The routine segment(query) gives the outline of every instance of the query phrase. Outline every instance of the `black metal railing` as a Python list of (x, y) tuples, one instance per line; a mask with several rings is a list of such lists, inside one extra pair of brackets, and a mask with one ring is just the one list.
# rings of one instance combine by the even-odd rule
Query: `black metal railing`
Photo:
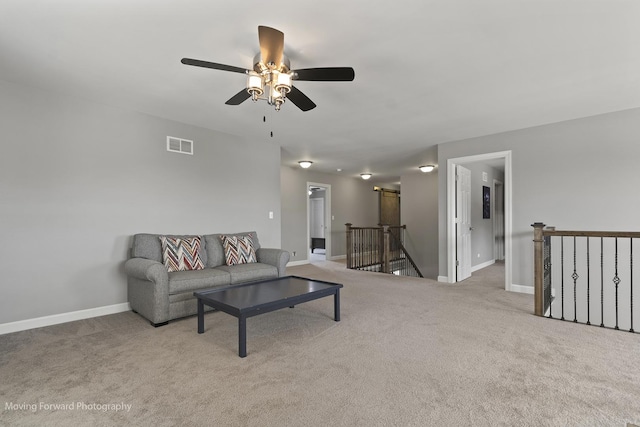
[(382, 225), (378, 227), (354, 227), (348, 222), (347, 226), (347, 268), (368, 271), (387, 273), (406, 276), (424, 277), (404, 246), (404, 233), (407, 225), (397, 226)]
[(604, 327), (634, 331), (634, 306), (639, 302), (637, 292), (634, 296), (634, 273), (637, 278), (637, 266), (634, 266), (634, 248), (636, 253), (640, 232), (563, 231), (559, 231), (540, 223), (534, 223), (534, 269), (535, 297), (534, 310), (537, 315)]

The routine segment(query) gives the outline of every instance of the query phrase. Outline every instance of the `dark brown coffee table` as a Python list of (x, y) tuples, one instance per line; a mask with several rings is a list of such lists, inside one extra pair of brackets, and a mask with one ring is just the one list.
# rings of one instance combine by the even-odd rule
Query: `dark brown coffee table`
[(198, 304), (198, 334), (204, 333), (204, 305), (220, 310), (238, 318), (239, 332), (239, 357), (246, 357), (246, 318), (288, 307), (292, 308), (301, 303), (332, 295), (334, 296), (334, 321), (340, 321), (340, 304), (339, 291), (344, 285), (294, 276), (277, 278), (197, 292), (193, 292)]

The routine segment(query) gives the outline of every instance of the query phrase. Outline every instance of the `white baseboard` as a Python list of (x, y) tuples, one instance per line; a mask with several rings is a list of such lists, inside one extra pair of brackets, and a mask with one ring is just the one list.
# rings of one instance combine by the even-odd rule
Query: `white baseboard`
[(494, 264), (495, 263), (495, 259), (482, 263), (471, 267), (471, 271), (472, 273), (479, 270), (487, 267)]
[(72, 312), (53, 315), (30, 319), (8, 323), (0, 324), (0, 335), (59, 324), (79, 320), (107, 315), (130, 311), (130, 303), (123, 303)]
[(437, 279), (438, 283), (439, 282), (449, 283), (449, 280), (447, 276), (438, 276)]
[[(309, 264), (310, 260), (306, 259), (308, 260), (289, 261), (291, 262), (287, 263), (287, 267), (291, 267), (296, 266)], [(328, 259), (330, 260), (339, 260), (346, 259), (346, 255), (336, 255), (338, 256), (333, 256)]]
[(533, 286), (519, 285), (515, 284), (511, 284), (510, 289), (510, 291), (520, 293), (530, 294), (534, 295), (534, 288)]

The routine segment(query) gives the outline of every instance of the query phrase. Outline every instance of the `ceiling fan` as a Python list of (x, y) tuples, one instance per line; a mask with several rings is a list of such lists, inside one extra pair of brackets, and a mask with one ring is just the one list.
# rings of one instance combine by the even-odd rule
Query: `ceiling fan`
[(259, 26), (258, 31), (260, 51), (254, 58), (253, 70), (249, 70), (239, 67), (188, 58), (181, 59), (182, 64), (239, 73), (247, 74), (247, 83), (246, 87), (226, 101), (226, 105), (238, 105), (251, 97), (254, 101), (261, 99), (265, 100), (278, 111), (287, 98), (295, 105), (303, 111), (308, 111), (316, 107), (315, 103), (293, 85), (293, 80), (306, 81), (353, 81), (355, 76), (354, 68), (348, 67), (328, 67), (291, 70), (289, 60), (284, 54), (284, 34), (279, 30), (264, 26)]

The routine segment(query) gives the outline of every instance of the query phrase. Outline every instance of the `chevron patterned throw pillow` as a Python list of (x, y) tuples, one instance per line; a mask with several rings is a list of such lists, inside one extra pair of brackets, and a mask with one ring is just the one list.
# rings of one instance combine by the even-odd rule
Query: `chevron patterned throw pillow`
[(167, 268), (169, 272), (195, 270), (200, 270), (204, 268), (204, 264), (200, 256), (201, 236), (195, 236), (183, 238), (163, 236), (160, 237), (162, 248), (163, 263)]
[(242, 264), (254, 263), (257, 262), (256, 252), (253, 243), (252, 234), (241, 236), (229, 236), (221, 235), (220, 237), (222, 241), (225, 255), (225, 261), (227, 266)]

